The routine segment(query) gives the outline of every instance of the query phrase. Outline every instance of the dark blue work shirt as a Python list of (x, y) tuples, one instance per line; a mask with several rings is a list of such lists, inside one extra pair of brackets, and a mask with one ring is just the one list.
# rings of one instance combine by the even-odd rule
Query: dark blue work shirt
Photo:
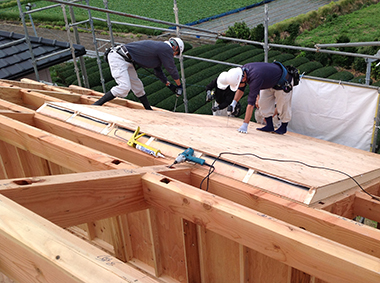
[[(246, 81), (249, 86), (248, 103), (250, 105), (255, 105), (257, 95), (259, 94), (260, 90), (264, 89), (273, 88), (277, 84), (280, 79), (282, 75), (282, 71), (281, 67), (276, 64), (272, 63), (258, 62), (254, 62), (252, 63), (248, 63), (242, 66), (245, 70), (247, 74), (247, 81)], [(244, 91), (245, 87), (240, 88), (240, 90)]]

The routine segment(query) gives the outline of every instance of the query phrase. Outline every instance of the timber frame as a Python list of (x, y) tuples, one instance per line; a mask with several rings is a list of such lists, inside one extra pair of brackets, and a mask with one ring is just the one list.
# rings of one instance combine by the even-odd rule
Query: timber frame
[[(240, 135), (235, 132), (242, 121), (238, 119), (170, 112), (158, 109), (146, 112), (139, 104), (126, 100), (116, 99), (100, 107), (91, 105), (102, 94), (80, 87), (55, 87), (25, 79), (19, 82), (0, 80), (0, 272), (16, 282), (316, 282), (380, 282), (380, 230), (352, 220), (358, 216), (380, 222), (380, 164), (379, 155), (291, 133), (281, 136), (254, 131), (254, 123), (248, 135)], [(143, 142), (160, 149), (166, 158), (156, 158), (127, 145), (127, 141), (139, 125), (147, 135), (141, 138)], [(210, 167), (186, 162), (168, 168), (178, 154), (190, 146), (209, 164), (214, 164), (215, 172), (204, 182)], [(298, 161), (345, 172), (354, 178), (366, 192), (344, 174), (311, 168), (298, 163), (261, 160), (257, 157)], [(240, 154), (250, 152), (256, 156), (231, 155), (225, 152)]]

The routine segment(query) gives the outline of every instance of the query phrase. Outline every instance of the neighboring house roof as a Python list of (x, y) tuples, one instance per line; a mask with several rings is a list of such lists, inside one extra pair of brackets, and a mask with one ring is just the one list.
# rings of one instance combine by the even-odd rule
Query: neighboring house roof
[[(0, 79), (5, 79), (12, 80), (34, 73), (29, 47), (25, 39), (25, 35), (21, 34), (17, 34), (12, 32), (0, 31)], [(29, 36), (30, 39), (35, 59), (67, 49), (71, 46), (68, 42), (64, 42), (38, 37)], [(72, 55), (70, 50), (65, 51), (54, 55), (37, 61), (37, 69), (40, 70), (47, 68), (72, 59)], [(86, 54), (85, 46), (74, 44), (73, 46), (75, 50), (75, 56), (78, 57)]]

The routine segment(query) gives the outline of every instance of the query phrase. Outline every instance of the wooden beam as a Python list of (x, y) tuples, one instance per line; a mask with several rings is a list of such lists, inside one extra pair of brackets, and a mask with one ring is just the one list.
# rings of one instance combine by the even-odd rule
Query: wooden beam
[(68, 227), (107, 218), (129, 213), (135, 211), (145, 209), (149, 207), (143, 197), (141, 181), (141, 172), (130, 170), (126, 171), (122, 170), (109, 170), (107, 171), (82, 173), (52, 176), (36, 177), (31, 178), (0, 180), (0, 193), (54, 223), (62, 227)]
[(155, 158), (147, 154), (127, 145), (126, 141), (112, 137), (104, 135), (76, 126), (36, 113), (35, 116), (35, 126), (41, 129), (64, 138), (81, 144), (88, 147), (92, 148), (128, 161), (128, 160), (139, 166), (144, 166), (163, 164), (168, 164), (169, 161), (159, 158)]
[(25, 112), (15, 112), (11, 110), (0, 110), (0, 115), (6, 116), (6, 117), (17, 120), (23, 123), (25, 123), (29, 125), (32, 125), (33, 123), (34, 114), (33, 113)]
[(90, 282), (94, 283), (115, 282), (142, 282), (151, 283), (160, 281), (150, 277), (98, 249), (68, 232), (1, 195), (0, 196), (0, 271), (17, 282)]
[[(340, 243), (369, 254), (380, 258), (380, 251), (378, 248), (380, 235), (380, 231), (346, 218), (342, 218), (339, 214), (334, 214), (323, 210), (312, 208), (302, 204), (276, 196), (247, 184), (226, 177), (222, 175), (216, 174), (211, 176), (209, 191), (211, 193), (266, 214), (326, 238)], [(191, 171), (193, 183), (190, 183), (198, 188), (201, 181), (207, 173), (202, 169), (199, 168)]]
[(328, 240), (292, 225), (278, 220), (260, 212), (242, 206), (182, 183), (149, 173), (142, 176), (145, 197), (148, 203), (152, 206), (167, 210), (179, 216), (187, 219), (197, 224), (270, 257), (326, 281), (333, 282), (380, 282), (380, 259), (349, 248), (338, 243)]
[[(380, 203), (379, 201), (374, 199), (368, 195), (362, 192), (359, 192), (355, 194), (354, 203), (353, 208), (354, 206), (354, 214), (357, 216), (361, 216), (377, 222), (380, 222)], [(380, 197), (377, 196), (377, 198), (380, 198)]]
[(138, 167), (119, 159), (70, 141), (63, 139), (59, 137), (9, 118), (0, 115), (0, 131), (2, 132), (0, 139), (10, 144), (53, 162), (66, 168), (68, 168), (76, 172), (85, 172), (97, 170), (118, 169), (129, 169)]

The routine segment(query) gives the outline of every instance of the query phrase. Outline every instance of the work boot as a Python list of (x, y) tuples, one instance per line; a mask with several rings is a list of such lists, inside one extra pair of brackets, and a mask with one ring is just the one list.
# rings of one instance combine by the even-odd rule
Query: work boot
[(138, 97), (138, 98), (143, 105), (146, 110), (154, 110), (151, 107), (146, 95), (142, 95), (144, 96)]
[(267, 132), (274, 132), (273, 120), (272, 116), (265, 118), (266, 124), (265, 126), (261, 128), (258, 128), (256, 129), (262, 131)]
[(93, 105), (98, 105), (100, 106), (109, 101), (115, 98), (111, 92), (112, 91), (109, 91), (105, 93), (99, 100), (92, 104)]
[(275, 133), (283, 135), (284, 134), (287, 132), (287, 127), (288, 123), (282, 123), (280, 127), (275, 131)]

